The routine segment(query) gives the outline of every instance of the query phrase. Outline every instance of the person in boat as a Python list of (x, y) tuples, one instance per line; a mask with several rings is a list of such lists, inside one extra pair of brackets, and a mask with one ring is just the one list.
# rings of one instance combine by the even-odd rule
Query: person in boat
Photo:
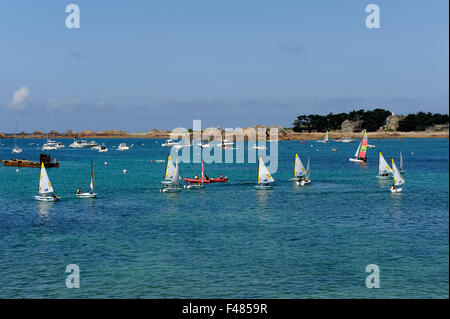
[(57, 199), (59, 198), (53, 193), (51, 195), (52, 198)]
[(194, 179), (198, 179), (198, 175), (196, 174), (194, 178)]
[(81, 188), (80, 186), (77, 190), (76, 194), (81, 194), (82, 192)]
[(393, 190), (395, 190), (396, 189), (395, 184), (393, 184), (390, 189)]
[(205, 173), (205, 180), (209, 180), (210, 179)]
[(224, 177), (222, 173), (219, 175), (219, 179), (223, 179)]

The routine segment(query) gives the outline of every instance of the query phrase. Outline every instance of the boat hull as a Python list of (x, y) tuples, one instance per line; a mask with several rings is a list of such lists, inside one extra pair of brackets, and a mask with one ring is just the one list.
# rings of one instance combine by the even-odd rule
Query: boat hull
[(402, 192), (402, 188), (397, 188), (395, 189), (390, 189), (390, 192), (393, 193), (401, 193)]
[(205, 186), (202, 184), (191, 184), (189, 185), (184, 185), (184, 188), (187, 189), (201, 189)]
[[(1, 161), (4, 166), (21, 167), (39, 168), (41, 167), (41, 163), (39, 162), (35, 162), (27, 160), (23, 160), (14, 159), (10, 160), (3, 160)], [(59, 167), (59, 163), (44, 163), (45, 168)]]
[(272, 188), (272, 186), (270, 185), (255, 185), (255, 188), (258, 190), (267, 190)]
[(178, 187), (167, 187), (169, 188), (164, 188), (160, 189), (160, 192), (169, 193), (180, 192), (182, 189)]
[(93, 193), (94, 194), (88, 193), (83, 193), (79, 194), (76, 194), (76, 197), (79, 198), (96, 198), (97, 196), (97, 194)]
[(349, 158), (349, 161), (352, 162), (365, 163), (366, 161), (360, 159), (354, 158)]
[(389, 176), (377, 175), (376, 178), (379, 179), (384, 180), (388, 180), (392, 178), (393, 177)]
[(52, 202), (59, 201), (60, 199), (59, 197), (53, 198), (55, 197), (47, 196), (49, 197), (45, 196), (47, 197), (39, 196), (34, 196), (35, 200), (45, 202)]

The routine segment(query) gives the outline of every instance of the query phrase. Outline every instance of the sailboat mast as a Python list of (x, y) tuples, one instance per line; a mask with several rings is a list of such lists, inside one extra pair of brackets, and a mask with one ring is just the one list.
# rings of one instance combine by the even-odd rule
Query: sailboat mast
[(93, 166), (93, 162), (91, 159), (91, 185), (92, 191), (94, 191), (95, 185), (95, 179)]

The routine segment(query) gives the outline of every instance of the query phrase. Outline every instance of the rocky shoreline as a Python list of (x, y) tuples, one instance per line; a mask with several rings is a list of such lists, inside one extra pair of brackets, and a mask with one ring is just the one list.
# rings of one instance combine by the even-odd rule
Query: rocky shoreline
[[(86, 131), (78, 133), (64, 134), (55, 133), (43, 134), (30, 133), (10, 134), (0, 133), (0, 138), (16, 138), (20, 139), (24, 138), (33, 139), (51, 139), (70, 138), (85, 139), (108, 138), (152, 138), (169, 139), (171, 132), (164, 130), (160, 131), (154, 130), (142, 133), (128, 133), (124, 131), (118, 131), (111, 130), (103, 132), (98, 132)], [(368, 137), (377, 139), (390, 138), (449, 138), (449, 130), (441, 130), (439, 131), (395, 132), (385, 132), (381, 131), (373, 132), (368, 132)], [(316, 140), (323, 139), (325, 134), (322, 132), (304, 132), (298, 133), (294, 132), (290, 129), (279, 129), (278, 136), (278, 140)], [(337, 139), (349, 137), (352, 138), (361, 138), (362, 132), (329, 131), (329, 139)], [(254, 134), (244, 129), (235, 133), (236, 140), (249, 139), (253, 139)], [(214, 133), (221, 134), (223, 138), (227, 138), (225, 132), (222, 130), (211, 129), (213, 130), (207, 133)], [(269, 129), (266, 132), (266, 139), (270, 140)], [(189, 134), (192, 136), (192, 132)]]

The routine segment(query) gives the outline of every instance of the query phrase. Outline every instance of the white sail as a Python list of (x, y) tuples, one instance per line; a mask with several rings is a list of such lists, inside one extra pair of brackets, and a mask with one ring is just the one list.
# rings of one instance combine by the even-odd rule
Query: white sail
[(180, 181), (179, 174), (179, 168), (178, 161), (176, 162), (176, 166), (174, 172), (174, 173), (171, 179), (171, 184), (174, 185), (179, 185)]
[(400, 172), (395, 164), (394, 160), (392, 158), (392, 166), (393, 172), (394, 184), (395, 186), (399, 186), (405, 184), (405, 181), (401, 175)]
[(359, 145), (356, 151), (354, 156), (357, 158), (359, 157), (359, 152), (361, 147), (362, 141), (359, 143)]
[(294, 173), (294, 177), (297, 177), (304, 176), (306, 172), (305, 173), (305, 169), (297, 153), (295, 153), (295, 162)]
[(94, 191), (95, 186), (94, 177), (94, 171), (92, 161), (91, 162), (91, 177), (90, 190), (92, 194)]
[(327, 130), (326, 135), (323, 141), (326, 142), (328, 142), (329, 138), (328, 136), (328, 132)]
[(381, 152), (379, 154), (379, 175), (385, 174), (388, 173), (393, 173), (392, 169), (391, 168), (386, 161)]
[(41, 163), (40, 181), (39, 184), (39, 193), (41, 194), (50, 193), (54, 192), (54, 191), (51, 184), (45, 169), (44, 163)]
[(402, 152), (400, 152), (400, 170), (403, 170), (403, 163)]
[(259, 160), (258, 179), (258, 184), (262, 184), (267, 183), (274, 182), (274, 180), (273, 178), (266, 167), (260, 156)]
[(175, 172), (175, 167), (171, 158), (170, 154), (169, 154), (166, 167), (165, 176), (165, 180), (172, 180), (173, 177)]
[(305, 179), (308, 180), (309, 180), (310, 168), (310, 158), (308, 154), (307, 168), (306, 169)]

